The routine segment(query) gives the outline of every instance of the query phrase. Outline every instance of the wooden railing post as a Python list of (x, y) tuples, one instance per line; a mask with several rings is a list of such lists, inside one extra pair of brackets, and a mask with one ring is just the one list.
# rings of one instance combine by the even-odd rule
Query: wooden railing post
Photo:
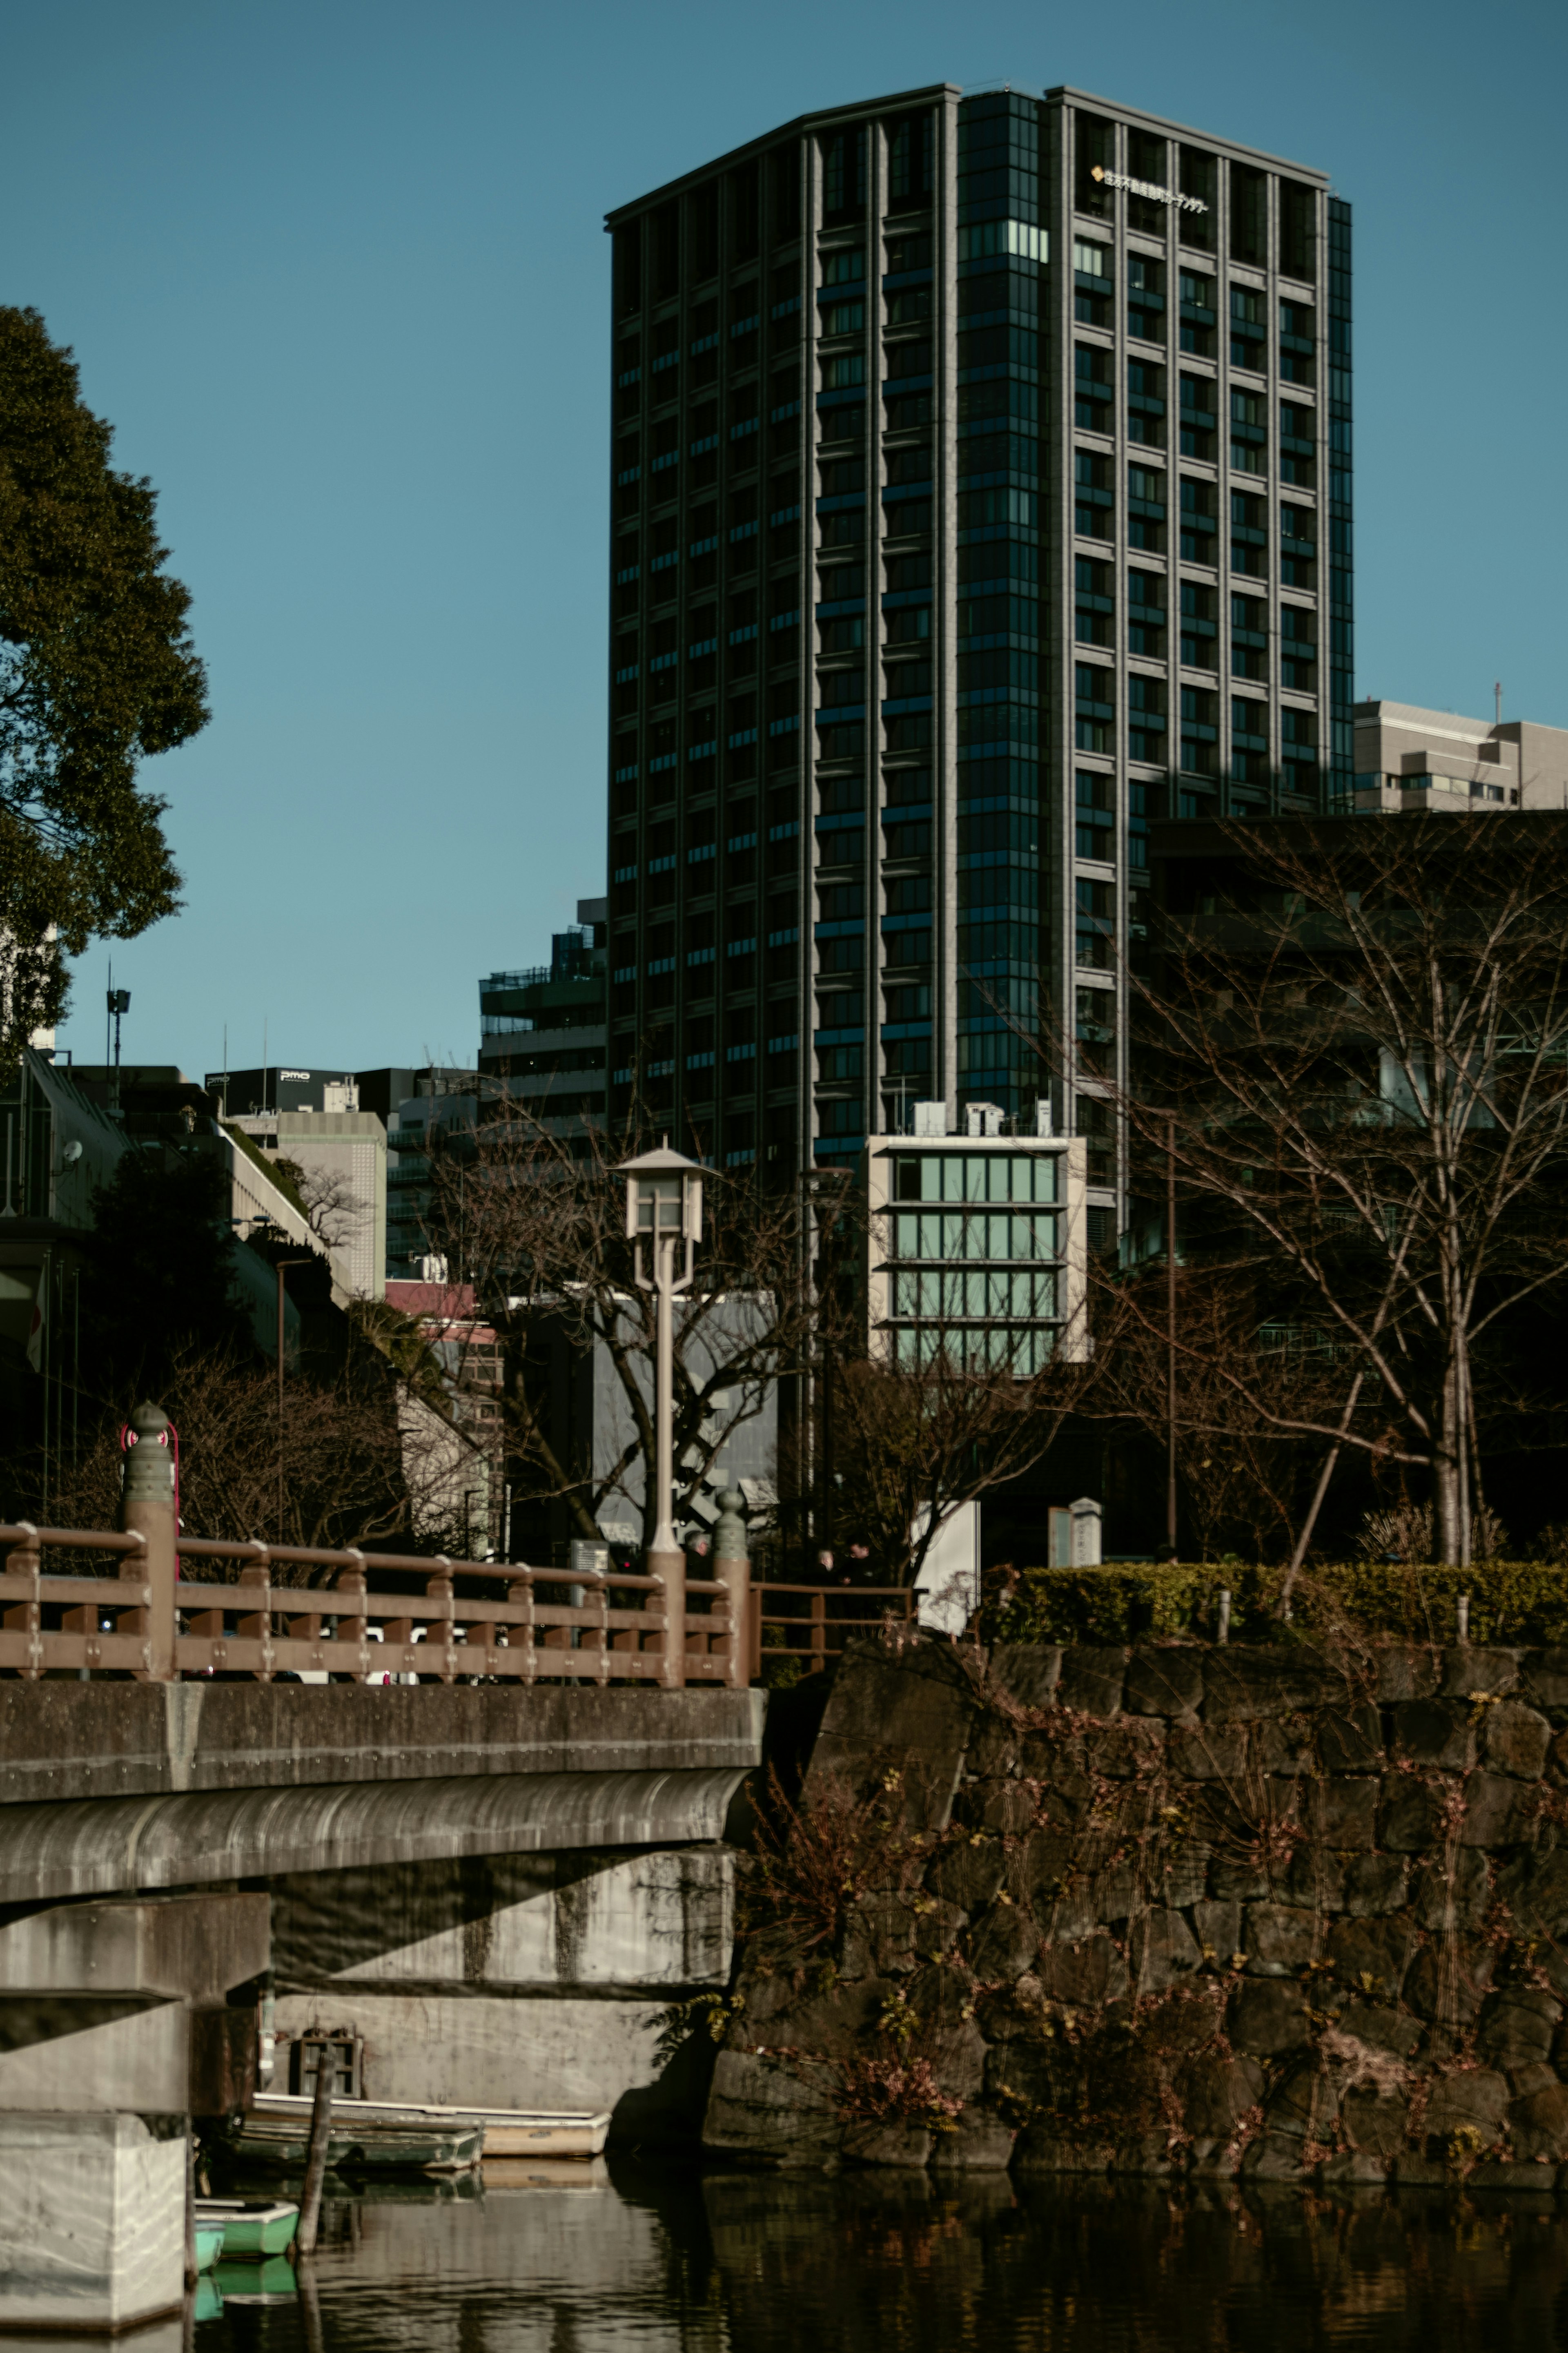
[[(340, 1615), (336, 1638), (339, 1643), (354, 1642), (358, 1655), (354, 1672), (358, 1680), (367, 1683), (373, 1671), (368, 1636), (368, 1622), (362, 1607), (360, 1611)], [(336, 1591), (348, 1598), (362, 1601), (369, 1588), (365, 1569), (361, 1566), (339, 1572), (336, 1580)]]
[(815, 1590), (811, 1596), (811, 1631), (812, 1672), (820, 1672), (826, 1665), (826, 1594), (820, 1590)]
[(149, 1586), (149, 1608), (137, 1615), (146, 1662), (141, 1678), (165, 1682), (175, 1678), (175, 1588), (177, 1574), (174, 1472), (167, 1418), (159, 1407), (148, 1401), (133, 1409), (129, 1424), (136, 1441), (126, 1455), (121, 1527), (143, 1538), (141, 1555), (128, 1556), (125, 1571)]
[(751, 1574), (744, 1514), (745, 1500), (742, 1491), (731, 1487), (718, 1493), (720, 1515), (715, 1526), (713, 1547), (715, 1577), (727, 1588), (731, 1629), (726, 1650), (726, 1681), (731, 1688), (748, 1688), (752, 1673), (751, 1603)]
[(39, 1680), (43, 1670), (43, 1645), (40, 1586), (41, 1552), (36, 1529), (30, 1522), (18, 1523), (24, 1533), (23, 1541), (11, 1548), (5, 1564), (7, 1577), (30, 1577), (34, 1588), (31, 1596), (25, 1603), (4, 1609), (3, 1623), (7, 1630), (27, 1633), (27, 1662), (19, 1671), (25, 1680)]
[[(449, 1559), (443, 1556), (437, 1556), (438, 1573), (426, 1581), (426, 1599), (435, 1601), (443, 1601), (449, 1606), (440, 1620), (442, 1641), (439, 1673), (442, 1683), (451, 1684), (455, 1678), (457, 1662), (454, 1641), (454, 1621), (451, 1609), (455, 1589)], [(433, 1615), (427, 1621), (426, 1641), (429, 1648), (437, 1621)]]

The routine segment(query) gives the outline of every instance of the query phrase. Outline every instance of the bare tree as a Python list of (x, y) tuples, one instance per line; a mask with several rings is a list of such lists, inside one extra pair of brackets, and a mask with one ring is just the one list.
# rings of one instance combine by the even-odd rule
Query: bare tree
[(289, 1179), (300, 1202), (310, 1230), (329, 1252), (335, 1252), (350, 1242), (368, 1213), (368, 1206), (345, 1174), (323, 1164), (305, 1165), (289, 1158), (279, 1158), (278, 1167)]
[[(621, 1436), (601, 1453), (582, 1443), (570, 1454), (562, 1442), (544, 1387), (524, 1374), (503, 1385), (498, 1368), (458, 1367), (459, 1385), (498, 1407), (517, 1502), (559, 1502), (584, 1537), (632, 1504), (652, 1536), (654, 1415), (651, 1378), (655, 1309), (651, 1294), (637, 1288), (625, 1229), (625, 1188), (603, 1136), (563, 1140), (509, 1101), (497, 1105), (457, 1155), (436, 1161), (430, 1244), (463, 1280), (459, 1301), (483, 1301), (524, 1362), (553, 1327), (576, 1350), (602, 1350), (616, 1382)], [(736, 1431), (762, 1412), (778, 1384), (797, 1369), (840, 1308), (812, 1282), (803, 1209), (797, 1196), (710, 1170), (705, 1171), (705, 1225), (697, 1286), (679, 1303), (675, 1325), (673, 1444), (679, 1479), (696, 1488), (725, 1460)], [(454, 1324), (472, 1307), (458, 1303)]]
[[(281, 1430), (274, 1368), (218, 1352), (191, 1349), (178, 1355), (159, 1398), (178, 1432), (181, 1524), (184, 1535), (222, 1541), (271, 1540), (277, 1534), (279, 1450), (281, 1446), (286, 1543), (312, 1547), (374, 1546), (407, 1537), (422, 1511), (422, 1461), (402, 1442), (396, 1385), (378, 1361), (351, 1370), (331, 1386), (299, 1377), (284, 1384)], [(116, 1417), (102, 1422), (73, 1471), (50, 1499), (64, 1525), (114, 1526), (120, 1507), (121, 1458)], [(431, 1462), (427, 1478), (438, 1479), (439, 1464)], [(279, 1568), (277, 1582), (291, 1581)]]
[(1134, 1178), (1153, 1194), (1168, 1147), (1179, 1170), (1187, 1253), (1236, 1284), (1258, 1319), (1338, 1354), (1343, 1382), (1338, 1413), (1281, 1394), (1262, 1354), (1214, 1351), (1200, 1331), (1182, 1335), (1184, 1366), (1204, 1362), (1237, 1409), (1333, 1461), (1347, 1450), (1426, 1472), (1432, 1487), (1436, 1551), (1449, 1563), (1470, 1559), (1483, 1420), (1518, 1414), (1525, 1398), (1516, 1340), (1521, 1316), (1547, 1303), (1568, 1266), (1568, 923), (1563, 923), (1568, 830), (1559, 817), (1474, 815), (1224, 826), (1189, 904), (1173, 886), (1150, 970), (1130, 975), (1142, 1029), (1134, 1085), (1106, 1090), (1131, 1141)]

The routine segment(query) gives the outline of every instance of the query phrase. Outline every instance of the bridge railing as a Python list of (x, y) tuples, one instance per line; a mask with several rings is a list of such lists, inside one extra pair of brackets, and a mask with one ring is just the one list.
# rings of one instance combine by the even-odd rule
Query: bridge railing
[[(842, 1654), (847, 1641), (879, 1633), (889, 1623), (907, 1627), (914, 1622), (918, 1596), (909, 1588), (897, 1587), (830, 1588), (771, 1581), (752, 1588), (751, 1630), (752, 1635), (751, 1672), (760, 1679), (765, 1662), (796, 1660), (806, 1672), (817, 1672)], [(781, 1607), (773, 1597), (787, 1597)]]
[[(541, 1679), (744, 1686), (751, 1679), (746, 1563), (725, 1564), (733, 1573), (721, 1579), (574, 1571), (416, 1556), (184, 1538), (162, 1543), (157, 1526), (118, 1533), (37, 1527), (22, 1523), (0, 1526), (0, 1671), (33, 1680), (47, 1672), (122, 1671), (149, 1681), (237, 1672), (267, 1681), (284, 1673), (325, 1672), (367, 1683), (403, 1672), (445, 1683), (487, 1677), (531, 1683)], [(47, 1550), (119, 1555), (118, 1576), (48, 1575), (43, 1565)], [(374, 1590), (372, 1577), (432, 1568), (420, 1591)], [(205, 1581), (189, 1570), (219, 1562), (242, 1564), (236, 1581)], [(319, 1572), (311, 1587), (273, 1582), (273, 1567)], [(540, 1588), (563, 1588), (582, 1600), (541, 1599)]]

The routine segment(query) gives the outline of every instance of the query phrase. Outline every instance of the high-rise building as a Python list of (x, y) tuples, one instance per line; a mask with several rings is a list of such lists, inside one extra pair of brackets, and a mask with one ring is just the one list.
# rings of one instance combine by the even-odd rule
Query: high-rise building
[(1351, 805), (1352, 776), (1350, 214), (1319, 172), (1068, 89), (964, 96), (944, 84), (801, 119), (614, 212), (610, 856), (610, 1118), (641, 1117), (726, 1166), (758, 1161), (781, 1176), (858, 1157), (868, 1134), (901, 1131), (915, 1099), (992, 1103), (1021, 1121), (1049, 1093), (1058, 1131), (1087, 1134), (1091, 1232), (1107, 1240), (1118, 1200), (1118, 1146), (1099, 1088), (1124, 1067), (1123, 950), (1142, 922), (1152, 819)]

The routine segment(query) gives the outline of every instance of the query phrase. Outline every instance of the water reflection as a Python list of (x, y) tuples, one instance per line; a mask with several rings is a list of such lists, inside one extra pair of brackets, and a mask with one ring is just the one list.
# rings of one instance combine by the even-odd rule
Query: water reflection
[(256, 2296), (195, 2325), (195, 2353), (1134, 2353), (1153, 2346), (1190, 2353), (1376, 2348), (1378, 2353), (1456, 2353), (1568, 2343), (1568, 2222), (1551, 2201), (1461, 2200), (1433, 2193), (1332, 2200), (1279, 2194), (1070, 2187), (980, 2177), (952, 2189), (921, 2176), (866, 2174), (827, 2179), (710, 2174), (614, 2162), (611, 2167), (494, 2169), (477, 2196), (435, 2196), (426, 2189), (330, 2201), (311, 2294)]

